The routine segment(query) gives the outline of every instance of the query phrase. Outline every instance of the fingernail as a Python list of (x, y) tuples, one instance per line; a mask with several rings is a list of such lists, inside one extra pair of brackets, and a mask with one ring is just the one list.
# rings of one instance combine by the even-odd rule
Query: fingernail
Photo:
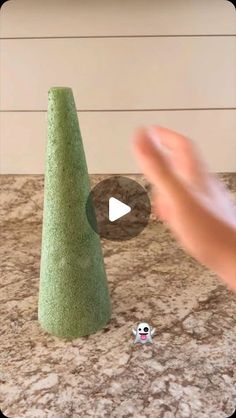
[(147, 133), (149, 137), (152, 141), (152, 142), (155, 146), (157, 148), (160, 150), (161, 150), (161, 146), (160, 139), (157, 133), (156, 132), (155, 128), (151, 126), (147, 129)]
[(167, 156), (171, 153), (170, 152), (161, 142), (160, 137), (156, 131), (156, 128), (153, 126), (152, 126), (148, 128), (147, 132), (149, 137), (152, 141), (156, 148), (166, 156)]

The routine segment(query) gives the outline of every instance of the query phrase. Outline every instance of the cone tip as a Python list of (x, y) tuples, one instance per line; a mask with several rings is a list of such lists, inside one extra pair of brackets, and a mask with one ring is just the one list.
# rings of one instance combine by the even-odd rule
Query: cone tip
[(72, 91), (71, 87), (63, 86), (52, 86), (54, 87), (50, 87), (48, 91), (49, 92), (62, 91), (60, 90), (68, 91)]

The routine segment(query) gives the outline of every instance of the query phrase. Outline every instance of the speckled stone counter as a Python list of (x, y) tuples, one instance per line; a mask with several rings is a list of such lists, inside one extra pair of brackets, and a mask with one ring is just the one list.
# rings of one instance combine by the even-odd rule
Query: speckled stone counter
[[(69, 342), (52, 337), (41, 330), (37, 317), (43, 198), (43, 176), (1, 176), (1, 297), (0, 407), (8, 418), (72, 418), (91, 417), (216, 418), (225, 418), (232, 414), (236, 404), (236, 296), (212, 273), (208, 271), (183, 252), (162, 224), (152, 219), (144, 231), (136, 239), (120, 242), (102, 240), (102, 244), (113, 307), (112, 320), (101, 332)], [(157, 329), (152, 345), (133, 344), (132, 328), (139, 322), (148, 322)], [(236, 175), (223, 175), (223, 180), (236, 193)], [(105, 176), (92, 176), (91, 180), (93, 185)], [(144, 184), (144, 180), (138, 176), (132, 176)]]

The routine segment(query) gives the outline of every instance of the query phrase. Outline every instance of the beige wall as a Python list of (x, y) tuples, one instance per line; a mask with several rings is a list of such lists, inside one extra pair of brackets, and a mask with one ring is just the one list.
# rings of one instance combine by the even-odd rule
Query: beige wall
[(65, 85), (73, 88), (90, 173), (134, 173), (139, 171), (130, 150), (130, 143), (133, 131), (138, 125), (160, 124), (182, 132), (196, 141), (213, 171), (236, 171), (236, 13), (230, 2), (221, 0), (127, 0), (123, 3), (119, 0), (103, 0), (63, 1), (47, 0), (40, 2), (10, 0), (3, 6), (1, 16), (1, 52), (0, 73), (1, 101), (0, 123), (1, 145), (1, 173), (43, 173), (45, 161), (47, 90), (52, 86)]

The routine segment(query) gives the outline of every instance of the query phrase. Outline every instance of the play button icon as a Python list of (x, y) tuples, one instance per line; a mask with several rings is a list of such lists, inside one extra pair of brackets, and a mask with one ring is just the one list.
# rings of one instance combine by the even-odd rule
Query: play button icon
[(131, 207), (125, 204), (119, 200), (114, 197), (110, 197), (109, 200), (109, 219), (112, 223), (113, 222), (125, 215), (131, 211)]
[(138, 235), (145, 227), (148, 223), (151, 207), (147, 192), (139, 183), (130, 178), (123, 176), (112, 176), (98, 183), (91, 191), (87, 200), (86, 207), (87, 218), (94, 231), (100, 235), (100, 237), (115, 241), (128, 240)]

